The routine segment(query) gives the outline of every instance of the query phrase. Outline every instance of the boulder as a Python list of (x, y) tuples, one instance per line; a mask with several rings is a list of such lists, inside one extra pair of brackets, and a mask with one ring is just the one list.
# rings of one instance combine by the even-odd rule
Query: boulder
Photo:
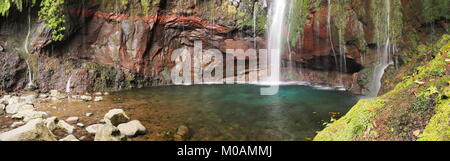
[(30, 110), (34, 110), (34, 106), (32, 105), (31, 105), (24, 103), (18, 103), (14, 104), (8, 104), (8, 106), (6, 106), (6, 113), (11, 114), (15, 114), (21, 111)]
[(126, 141), (126, 137), (122, 134), (120, 133), (119, 129), (114, 126), (107, 124), (98, 129), (95, 136), (94, 141)]
[(57, 117), (49, 117), (51, 118), (47, 118), (45, 121), (46, 127), (51, 131), (55, 130), (57, 128), (57, 124), (59, 120), (58, 121)]
[(104, 117), (104, 119), (107, 124), (111, 124), (115, 126), (117, 126), (122, 123), (125, 123), (129, 121), (129, 118), (122, 109), (111, 109)]
[(77, 117), (70, 117), (66, 119), (66, 122), (73, 123), (75, 123), (79, 121), (79, 118)]
[(51, 132), (45, 125), (43, 119), (35, 119), (30, 121), (26, 124), (20, 127), (10, 131), (0, 134), (0, 141), (56, 141), (55, 137)]
[(90, 134), (94, 135), (96, 134), (98, 129), (102, 128), (104, 125), (105, 124), (93, 124), (95, 125), (91, 125), (87, 127), (86, 126), (86, 131)]
[(182, 124), (179, 128), (178, 126), (176, 133), (174, 135), (174, 140), (177, 141), (185, 141), (188, 137), (189, 132), (189, 128), (187, 126), (183, 125)]
[(21, 119), (26, 122), (30, 121), (31, 120), (39, 118), (42, 118), (48, 115), (47, 114), (46, 112), (36, 111), (32, 110), (34, 109), (30, 109), (22, 111), (21, 111), (11, 117), (14, 119)]
[(140, 134), (144, 134), (146, 133), (146, 129), (138, 120), (134, 120), (127, 123), (120, 124), (117, 128), (118, 128), (120, 132), (128, 137), (132, 137)]
[(96, 97), (95, 97), (94, 101), (96, 102), (103, 101), (103, 97), (99, 96), (98, 96)]
[(59, 140), (60, 141), (80, 141), (73, 135), (69, 135), (64, 138)]
[(62, 129), (68, 133), (71, 134), (74, 132), (75, 128), (75, 127), (69, 124), (62, 120), (59, 120), (57, 124), (57, 128)]

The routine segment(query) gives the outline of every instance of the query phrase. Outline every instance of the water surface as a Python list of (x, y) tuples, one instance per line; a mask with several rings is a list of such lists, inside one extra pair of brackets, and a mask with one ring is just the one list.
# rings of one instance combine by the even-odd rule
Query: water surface
[[(331, 118), (334, 113), (344, 114), (357, 102), (358, 97), (347, 92), (328, 90), (320, 90), (305, 86), (291, 85), (281, 86), (278, 94), (273, 96), (260, 96), (260, 86), (252, 85), (197, 85), (193, 86), (178, 86), (156, 87), (126, 91), (117, 93), (112, 96), (115, 103), (127, 103), (127, 106), (132, 106), (130, 110), (135, 115), (145, 124), (153, 124), (155, 117), (165, 126), (175, 127), (185, 123), (192, 131), (191, 140), (247, 140), (251, 141), (258, 140), (308, 140), (314, 137), (316, 132), (324, 128), (323, 123)], [(151, 118), (147, 120), (142, 118), (144, 116)]]

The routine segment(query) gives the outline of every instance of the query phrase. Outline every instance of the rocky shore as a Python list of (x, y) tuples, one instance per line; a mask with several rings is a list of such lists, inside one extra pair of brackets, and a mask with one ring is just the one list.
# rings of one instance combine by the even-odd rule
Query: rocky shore
[[(123, 109), (111, 109), (106, 113), (92, 113), (87, 112), (82, 116), (58, 117), (51, 114), (56, 113), (36, 106), (50, 105), (50, 103), (72, 101), (76, 103), (94, 103), (99, 102), (110, 95), (108, 92), (98, 92), (91, 94), (87, 93), (83, 95), (71, 95), (53, 90), (48, 93), (27, 92), (18, 94), (4, 94), (0, 100), (0, 141), (126, 141), (141, 137), (150, 131), (138, 120), (133, 120), (127, 115)], [(188, 127), (182, 125), (173, 132), (175, 134), (169, 140), (183, 141), (187, 139), (186, 136), (189, 132)], [(57, 107), (55, 106), (50, 108), (62, 111), (65, 115), (69, 115), (74, 112), (66, 109), (72, 107)], [(103, 116), (102, 119), (96, 120), (95, 116)], [(145, 137), (137, 140), (147, 140)]]

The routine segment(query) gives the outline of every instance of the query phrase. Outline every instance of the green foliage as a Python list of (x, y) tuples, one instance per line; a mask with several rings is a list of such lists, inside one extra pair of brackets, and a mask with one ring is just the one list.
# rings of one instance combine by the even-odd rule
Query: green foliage
[(426, 22), (431, 23), (436, 20), (440, 18), (444, 18), (449, 19), (449, 1), (447, 0), (423, 0), (422, 3), (423, 11), (423, 15), (425, 18)]
[(62, 33), (66, 30), (65, 23), (65, 16), (64, 12), (65, 8), (65, 0), (42, 0), (41, 5), (40, 3), (41, 8), (39, 12), (39, 16), (40, 20), (42, 20), (46, 22), (45, 26), (53, 31), (51, 33), (52, 35), (52, 39), (56, 41), (60, 41), (64, 38), (64, 34)]
[(16, 6), (17, 10), (22, 11), (24, 7), (24, 5), (31, 7), (35, 5), (36, 1), (37, 0), (0, 0), (0, 15), (3, 16), (7, 16), (9, 12), (9, 11), (13, 5)]

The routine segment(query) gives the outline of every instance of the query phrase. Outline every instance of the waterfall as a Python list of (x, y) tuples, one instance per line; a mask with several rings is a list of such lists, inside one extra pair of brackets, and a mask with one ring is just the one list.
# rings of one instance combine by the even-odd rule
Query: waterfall
[(280, 80), (280, 71), (282, 47), (283, 30), (285, 19), (286, 0), (277, 0), (272, 2), (274, 3), (271, 5), (270, 14), (270, 22), (271, 22), (268, 35), (268, 52), (270, 55), (270, 76), (268, 80), (268, 83), (273, 84), (279, 84)]
[(31, 31), (31, 18), (30, 14), (31, 10), (31, 7), (28, 7), (28, 30), (24, 44), (24, 49), (27, 54), (29, 54), (28, 46), (29, 44), (29, 39)]
[(26, 65), (27, 63), (28, 73), (28, 77), (29, 81), (27, 85), (27, 88), (31, 89), (34, 85), (33, 83), (32, 76), (32, 72), (31, 67), (28, 61), (25, 59)]
[(390, 30), (390, 16), (391, 18), (390, 9), (391, 9), (390, 4), (390, 0), (385, 0), (384, 3), (386, 10), (384, 14), (382, 14), (380, 18), (384, 19), (384, 21), (380, 21), (378, 25), (379, 27), (377, 37), (377, 44), (378, 42), (377, 50), (379, 57), (379, 61), (374, 70), (372, 83), (371, 84), (369, 96), (374, 97), (375, 97), (379, 94), (381, 87), (381, 81), (386, 69), (389, 65), (393, 64), (393, 59), (391, 55), (396, 50), (395, 45), (391, 45)]
[(253, 6), (253, 33), (254, 49), (258, 48), (257, 47), (256, 38), (257, 34), (256, 33), (257, 28), (256, 24), (257, 25), (256, 21), (257, 17), (257, 11), (256, 4), (257, 6), (256, 2), (257, 3), (256, 1)]
[(71, 91), (71, 87), (70, 89), (71, 83), (71, 82), (73, 74), (72, 73), (68, 80), (66, 86), (66, 93), (70, 93)]
[[(288, 20), (289, 20), (288, 29), (287, 31), (289, 31), (288, 34), (288, 36), (286, 36), (286, 42), (289, 42), (290, 34), (291, 34), (290, 30), (291, 32), (292, 22), (292, 18), (294, 1), (291, 1), (289, 9)], [(287, 63), (288, 70), (289, 72), (293, 72), (294, 66), (294, 62), (292, 58), (292, 54), (291, 45), (287, 45), (289, 53), (288, 58), (288, 65)]]
[(332, 5), (331, 0), (328, 0), (328, 4), (327, 19), (327, 31), (329, 39), (329, 41), (330, 41), (328, 45), (330, 45), (333, 53), (335, 63), (336, 67), (337, 70), (339, 68), (338, 63), (336, 52), (334, 48), (333, 39), (332, 39), (331, 22), (331, 13)]

